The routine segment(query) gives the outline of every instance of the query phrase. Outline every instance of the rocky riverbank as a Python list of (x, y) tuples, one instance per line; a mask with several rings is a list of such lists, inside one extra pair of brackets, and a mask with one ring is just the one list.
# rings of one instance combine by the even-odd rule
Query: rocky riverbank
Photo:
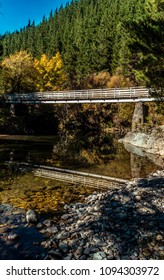
[(135, 146), (140, 147), (146, 152), (152, 154), (156, 154), (162, 156), (164, 156), (164, 125), (157, 128), (155, 128), (148, 134), (149, 133), (137, 132), (128, 132), (123, 139), (120, 139), (119, 142), (128, 143)]
[[(112, 188), (106, 192), (94, 192), (91, 196), (85, 197), (83, 201), (73, 204), (68, 204), (64, 205), (64, 212), (59, 219), (53, 218), (44, 220), (40, 217), (35, 226), (29, 226), (29, 215), (36, 213), (31, 212), (25, 215), (21, 216), (21, 222), (27, 230), (31, 229), (38, 232), (41, 238), (33, 241), (33, 246), (29, 248), (28, 258), (51, 259), (80, 260), (132, 259), (164, 259), (164, 215), (163, 211), (164, 201), (164, 194), (163, 190), (164, 184), (164, 171), (159, 171), (145, 179), (138, 179), (128, 183), (127, 185), (119, 188)], [(5, 253), (8, 249), (8, 256), (12, 247), (7, 247), (6, 242), (12, 242), (15, 254), (19, 252), (19, 256), (22, 260), (24, 257), (22, 246), (22, 242), (26, 243), (31, 237), (22, 232), (22, 236), (15, 227), (6, 230), (4, 226), (0, 233), (3, 238), (4, 242), (1, 246), (1, 250), (5, 247), (0, 257), (5, 259)], [(18, 234), (20, 237), (12, 238), (13, 234)], [(4, 211), (2, 217), (6, 223)], [(20, 228), (20, 221), (18, 217), (18, 224)], [(39, 254), (36, 249), (38, 247)]]

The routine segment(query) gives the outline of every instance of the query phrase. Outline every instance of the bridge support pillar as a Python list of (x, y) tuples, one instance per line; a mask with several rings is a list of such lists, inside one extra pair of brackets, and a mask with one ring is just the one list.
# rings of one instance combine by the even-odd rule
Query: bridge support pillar
[(144, 121), (145, 120), (144, 103), (142, 102), (138, 102), (135, 104), (134, 115), (133, 113), (132, 124), (132, 132), (134, 132), (141, 131), (143, 127)]

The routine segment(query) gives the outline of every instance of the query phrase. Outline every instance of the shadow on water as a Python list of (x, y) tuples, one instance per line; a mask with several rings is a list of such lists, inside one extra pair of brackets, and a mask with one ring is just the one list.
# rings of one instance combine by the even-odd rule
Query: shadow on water
[(20, 238), (16, 242), (7, 240), (7, 237), (0, 238), (0, 260), (15, 260), (38, 259), (42, 259), (45, 257), (46, 253), (45, 249), (40, 245), (40, 243), (43, 238), (36, 229), (24, 227), (19, 227), (13, 231), (18, 234), (19, 234)]
[(22, 209), (14, 208), (9, 205), (1, 205), (0, 210), (0, 260), (12, 260), (35, 259), (43, 259), (45, 255), (45, 249), (40, 245), (44, 238), (43, 235), (39, 232), (35, 226), (30, 226), (26, 224), (25, 219), (24, 211)]

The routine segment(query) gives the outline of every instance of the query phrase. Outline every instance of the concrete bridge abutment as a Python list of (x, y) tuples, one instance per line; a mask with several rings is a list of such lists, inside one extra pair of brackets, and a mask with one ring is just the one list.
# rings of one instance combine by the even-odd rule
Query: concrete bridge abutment
[(142, 131), (143, 127), (144, 124), (146, 120), (147, 114), (146, 106), (145, 106), (144, 102), (137, 102), (135, 105), (135, 107), (132, 119), (132, 126), (131, 131), (133, 132), (137, 132)]

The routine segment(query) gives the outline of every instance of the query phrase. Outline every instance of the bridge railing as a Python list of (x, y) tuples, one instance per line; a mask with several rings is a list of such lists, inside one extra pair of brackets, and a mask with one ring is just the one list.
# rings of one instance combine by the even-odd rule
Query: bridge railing
[(150, 97), (149, 93), (149, 89), (144, 87), (132, 87), (130, 88), (122, 88), (98, 89), (78, 90), (62, 91), (40, 92), (24, 94), (6, 94), (4, 95), (5, 101), (39, 101), (64, 100), (83, 100), (104, 99), (112, 99), (135, 98), (146, 97)]

